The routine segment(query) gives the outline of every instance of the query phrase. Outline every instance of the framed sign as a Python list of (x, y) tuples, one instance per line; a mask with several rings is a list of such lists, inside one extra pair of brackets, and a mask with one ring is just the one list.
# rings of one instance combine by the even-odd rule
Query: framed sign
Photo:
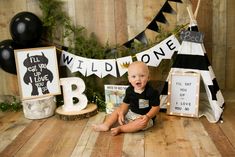
[(20, 49), (14, 51), (16, 63), (18, 81), (19, 85), (19, 89), (22, 101), (23, 100), (30, 99), (47, 96), (52, 95), (56, 95), (61, 93), (60, 89), (60, 85), (58, 71), (58, 65), (57, 60), (56, 51), (55, 47), (40, 47), (42, 48)]
[(199, 101), (200, 80), (200, 74), (196, 73), (172, 73), (168, 82), (168, 94), (167, 113), (170, 115), (175, 115), (191, 117), (198, 117)]

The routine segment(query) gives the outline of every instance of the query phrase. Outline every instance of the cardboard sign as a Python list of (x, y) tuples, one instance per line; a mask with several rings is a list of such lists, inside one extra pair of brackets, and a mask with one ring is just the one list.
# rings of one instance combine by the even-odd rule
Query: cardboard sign
[(23, 100), (30, 99), (52, 95), (56, 95), (61, 93), (60, 89), (60, 85), (58, 71), (58, 67), (57, 60), (56, 51), (55, 47), (43, 47), (39, 48), (21, 49), (14, 51), (15, 55), (17, 71), (18, 80), (19, 84), (21, 99)]
[(168, 83), (169, 85), (168, 94), (167, 113), (171, 115), (175, 115), (193, 117), (198, 117), (199, 97), (200, 78), (200, 74), (196, 73), (172, 73), (170, 77), (170, 79)]

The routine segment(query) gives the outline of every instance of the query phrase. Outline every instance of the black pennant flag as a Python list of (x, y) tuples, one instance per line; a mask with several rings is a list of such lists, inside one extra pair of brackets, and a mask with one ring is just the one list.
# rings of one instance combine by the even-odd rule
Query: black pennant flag
[(163, 11), (160, 11), (155, 18), (156, 21), (160, 22), (165, 24), (168, 23), (165, 17), (162, 12)]
[(170, 1), (182, 3), (182, 1), (180, 0), (167, 0)]
[(131, 48), (131, 46), (134, 41), (134, 39), (132, 39), (123, 44), (125, 47), (130, 48)]
[(151, 21), (151, 23), (146, 27), (149, 29), (153, 31), (158, 32), (159, 30), (159, 28), (155, 20)]
[(136, 39), (142, 43), (146, 45), (148, 44), (147, 38), (145, 34), (145, 31), (143, 31), (134, 38)]
[(163, 6), (161, 10), (164, 12), (173, 14), (177, 14), (176, 13), (172, 8), (168, 2), (166, 2)]
[[(172, 14), (176, 14), (175, 10), (171, 7), (169, 3), (168, 3), (169, 1), (182, 3), (182, 1), (180, 0), (166, 0), (165, 4), (163, 6), (156, 16), (155, 17), (151, 22), (146, 28), (147, 29), (149, 29), (156, 32), (159, 32), (159, 28), (157, 24), (157, 22), (160, 22), (165, 24), (168, 23), (168, 22), (163, 13), (163, 12)], [(131, 48), (132, 44), (134, 41), (134, 39), (136, 39), (142, 43), (146, 44), (148, 43), (147, 38), (145, 32), (145, 30), (143, 31), (134, 38), (130, 40), (123, 44), (125, 47), (130, 48)]]

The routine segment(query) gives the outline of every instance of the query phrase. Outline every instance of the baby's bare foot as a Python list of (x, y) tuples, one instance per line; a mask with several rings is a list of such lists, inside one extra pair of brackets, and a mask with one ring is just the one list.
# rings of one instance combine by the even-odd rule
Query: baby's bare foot
[(119, 134), (121, 132), (120, 127), (115, 127), (117, 128), (112, 128), (111, 131), (111, 135), (115, 136)]
[(94, 131), (108, 131), (109, 129), (109, 127), (104, 124), (93, 124), (92, 127)]

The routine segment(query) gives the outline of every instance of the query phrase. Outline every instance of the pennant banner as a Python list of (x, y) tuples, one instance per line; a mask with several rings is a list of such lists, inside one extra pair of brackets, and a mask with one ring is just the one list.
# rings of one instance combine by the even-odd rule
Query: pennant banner
[(144, 31), (142, 32), (134, 38), (136, 39), (142, 43), (146, 45), (148, 44), (148, 42), (145, 32)]
[[(124, 75), (127, 71), (128, 66), (133, 62), (132, 57), (133, 56), (128, 56), (115, 59), (93, 59), (77, 56), (70, 53), (66, 51), (63, 51), (61, 55), (60, 61), (60, 65), (63, 66), (67, 66), (73, 74), (75, 72), (79, 72), (84, 76), (86, 76), (95, 75), (101, 78), (102, 78), (108, 75), (111, 75), (115, 77)], [(180, 45), (179, 41), (177, 39), (174, 35), (171, 35), (171, 36), (167, 38), (161, 42), (151, 48), (144, 51), (136, 54), (135, 57), (136, 57), (138, 61), (142, 61), (144, 62), (149, 66), (157, 67), (160, 63), (162, 59), (171, 59), (172, 55), (177, 51)]]
[(141, 52), (137, 54), (136, 55), (138, 61), (142, 61), (146, 63), (148, 66), (152, 66), (157, 67), (160, 63), (162, 59), (171, 59), (171, 58), (175, 51), (177, 51), (177, 50), (180, 45), (180, 44), (174, 35), (173, 35), (151, 48), (143, 52)]
[(162, 8), (162, 11), (168, 13), (172, 14), (176, 14), (176, 11), (174, 10), (173, 9), (167, 1)]
[(182, 3), (182, 1), (180, 0), (166, 0), (164, 4), (160, 10), (153, 19), (143, 31), (135, 37), (131, 39), (125, 43), (123, 45), (128, 48), (131, 48), (131, 46), (134, 41), (134, 39), (136, 39), (142, 43), (145, 44), (147, 44), (148, 40), (147, 42), (147, 36), (146, 38), (145, 32), (148, 28), (149, 29), (151, 30), (159, 33), (159, 28), (157, 23), (159, 22), (164, 24), (168, 24), (168, 22), (164, 14), (162, 13), (176, 14), (176, 12), (171, 6), (168, 1), (174, 1), (172, 2)]
[(84, 76), (86, 76), (86, 69), (87, 65), (86, 64), (88, 63), (88, 59), (83, 57), (77, 56), (75, 57), (74, 66), (72, 68), (71, 72), (74, 73), (72, 72), (77, 72), (78, 71)]
[(132, 57), (130, 56), (126, 56), (128, 57), (124, 57), (116, 59), (119, 72), (120, 77), (121, 76), (124, 75), (127, 71), (127, 69), (130, 63), (131, 65), (132, 61)]
[(70, 53), (65, 52), (67, 51), (62, 51), (60, 62), (60, 66), (67, 66), (72, 72), (73, 66), (73, 64), (76, 56)]

